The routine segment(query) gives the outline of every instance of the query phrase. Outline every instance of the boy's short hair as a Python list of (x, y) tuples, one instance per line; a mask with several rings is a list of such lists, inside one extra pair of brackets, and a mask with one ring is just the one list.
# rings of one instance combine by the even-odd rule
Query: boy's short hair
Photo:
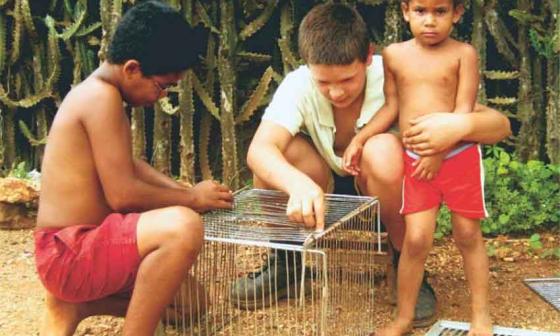
[(308, 64), (343, 65), (351, 64), (357, 59), (363, 62), (367, 60), (369, 45), (367, 27), (361, 16), (355, 9), (343, 4), (334, 4), (323, 4), (315, 6), (304, 18), (299, 27), (298, 45), (301, 58)]
[[(461, 5), (463, 4), (463, 0), (452, 0), (453, 7), (458, 7), (456, 6)], [(409, 0), (400, 0), (404, 3), (408, 4), (411, 1)]]
[(204, 38), (199, 30), (191, 28), (179, 12), (168, 5), (159, 1), (152, 0), (139, 3), (124, 14), (115, 31), (108, 48), (107, 59), (110, 64), (123, 64), (127, 61), (133, 59), (139, 61), (142, 73), (146, 76), (174, 73), (184, 71), (195, 63), (204, 45)]

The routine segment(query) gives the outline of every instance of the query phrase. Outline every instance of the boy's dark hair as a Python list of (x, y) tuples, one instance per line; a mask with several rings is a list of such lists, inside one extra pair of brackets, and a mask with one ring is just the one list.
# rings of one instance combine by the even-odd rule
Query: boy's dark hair
[(363, 62), (367, 60), (369, 46), (369, 42), (366, 24), (360, 15), (355, 9), (343, 4), (331, 4), (316, 5), (304, 18), (299, 27), (298, 45), (300, 55), (305, 62), (309, 64), (342, 65), (351, 64), (357, 59)]
[(137, 60), (140, 64), (142, 73), (146, 76), (167, 74), (184, 71), (197, 61), (198, 56), (204, 47), (202, 32), (191, 27), (177, 11), (168, 5), (159, 1), (151, 0), (142, 2), (127, 11), (119, 23), (109, 45), (107, 56), (108, 62), (114, 64), (122, 64), (131, 59)]
[[(452, 3), (454, 8), (458, 6), (459, 5), (463, 4), (463, 0), (452, 0)], [(402, 0), (402, 2), (407, 4), (411, 1), (409, 0)]]

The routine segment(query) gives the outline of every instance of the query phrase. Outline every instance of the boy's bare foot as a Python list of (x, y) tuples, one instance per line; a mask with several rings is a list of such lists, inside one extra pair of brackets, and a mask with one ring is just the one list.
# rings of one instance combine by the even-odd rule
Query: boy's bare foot
[(482, 313), (477, 315), (479, 316), (473, 314), (473, 317), (471, 322), (471, 326), (469, 332), (467, 336), (493, 336), (493, 331), (492, 322), (488, 313)]
[(412, 328), (412, 321), (405, 320), (401, 319), (396, 319), (388, 325), (372, 334), (369, 336), (396, 336), (407, 335), (411, 332)]
[(80, 313), (80, 305), (61, 301), (49, 293), (46, 294), (46, 307), (40, 331), (40, 336), (60, 336), (73, 335), (74, 332), (81, 318)]

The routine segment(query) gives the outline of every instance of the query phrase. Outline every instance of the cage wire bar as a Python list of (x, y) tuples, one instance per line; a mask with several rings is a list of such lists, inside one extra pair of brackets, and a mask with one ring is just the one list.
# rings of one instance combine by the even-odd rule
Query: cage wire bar
[[(201, 254), (187, 276), (173, 302), (166, 310), (164, 322), (165, 335), (322, 335), (366, 335), (374, 329), (374, 257), (386, 254), (382, 248), (386, 235), (381, 234), (379, 214), (380, 206), (376, 198), (359, 196), (326, 195), (325, 229), (320, 232), (305, 230), (288, 219), (286, 215), (287, 195), (277, 191), (250, 189), (235, 193), (233, 210), (219, 210), (204, 215), (205, 231), (205, 243)], [(275, 271), (284, 276), (259, 276), (262, 269)], [(279, 272), (283, 267), (287, 271)]]
[(560, 277), (555, 277), (551, 278), (532, 278), (523, 280), (526, 286), (527, 286), (558, 311), (560, 311)]

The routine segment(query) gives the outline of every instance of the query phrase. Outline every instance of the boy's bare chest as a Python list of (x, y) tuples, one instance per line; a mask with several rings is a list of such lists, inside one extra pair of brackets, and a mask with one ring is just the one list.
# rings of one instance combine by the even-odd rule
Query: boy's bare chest
[(459, 70), (459, 62), (457, 58), (453, 57), (415, 57), (411, 55), (406, 63), (404, 59), (400, 62), (394, 62), (392, 71), (395, 77), (396, 83), (399, 89), (404, 89), (410, 87), (431, 87), (439, 89), (455, 89), (458, 80)]
[(334, 113), (334, 120), (336, 128), (336, 131), (334, 135), (334, 140), (333, 149), (337, 155), (342, 156), (344, 151), (351, 141), (355, 134), (355, 128), (356, 122), (359, 117), (360, 111), (353, 111), (346, 113)]

